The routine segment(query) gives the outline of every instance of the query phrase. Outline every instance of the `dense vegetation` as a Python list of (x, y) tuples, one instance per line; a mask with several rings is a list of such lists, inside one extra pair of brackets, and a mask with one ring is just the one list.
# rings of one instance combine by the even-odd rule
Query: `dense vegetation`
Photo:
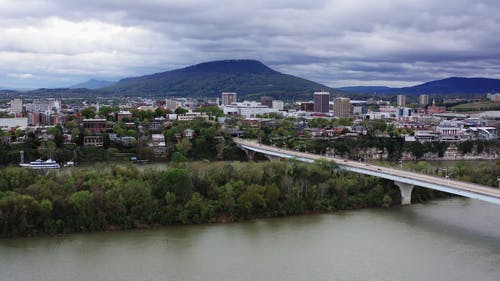
[[(389, 206), (400, 201), (399, 190), (388, 180), (335, 170), (334, 163), (324, 162), (305, 164), (293, 161), (256, 162), (226, 162), (194, 162), (190, 164), (179, 164), (164, 171), (148, 169), (141, 171), (134, 166), (97, 167), (91, 170), (75, 169), (66, 172), (45, 174), (19, 168), (7, 168), (0, 171), (0, 236), (33, 235), (43, 233), (52, 234), (79, 231), (91, 231), (134, 228), (158, 225), (201, 223), (224, 221), (235, 221), (259, 217), (280, 216), (356, 208)], [(443, 194), (427, 189), (414, 189), (413, 199), (417, 201), (434, 198)]]
[(500, 110), (500, 104), (489, 101), (480, 101), (482, 102), (466, 103), (456, 105), (450, 108), (450, 110), (458, 112), (480, 111), (491, 110)]
[[(67, 122), (66, 128), (72, 127), (71, 132), (74, 143), (65, 144), (63, 138), (63, 131), (61, 126), (57, 125), (53, 128), (48, 128), (46, 131), (55, 137), (51, 140), (46, 141), (39, 138), (33, 133), (27, 133), (24, 142), (5, 143), (0, 141), (0, 166), (15, 165), (20, 162), (20, 151), (24, 151), (24, 160), (28, 162), (41, 158), (45, 159), (51, 158), (62, 164), (70, 160), (80, 163), (90, 163), (112, 161), (128, 161), (132, 156), (151, 161), (164, 161), (168, 159), (173, 160), (174, 154), (182, 156), (183, 161), (192, 160), (244, 160), (245, 154), (232, 141), (231, 136), (222, 131), (219, 123), (200, 120), (195, 120), (188, 122), (175, 121), (168, 127), (158, 131), (150, 130), (146, 133), (164, 133), (167, 149), (166, 155), (154, 155), (153, 149), (147, 145), (149, 136), (137, 129), (126, 128), (123, 122), (117, 122), (110, 131), (103, 134), (104, 142), (103, 147), (83, 146), (83, 137), (89, 134), (84, 128), (75, 126), (73, 121)], [(138, 116), (136, 122), (138, 126), (150, 119), (155, 117), (156, 112), (148, 111), (131, 111)], [(109, 132), (113, 132), (123, 137), (135, 137), (134, 141), (129, 143), (114, 142), (109, 139)], [(215, 116), (219, 113), (217, 108), (209, 107), (199, 109)], [(186, 138), (182, 136), (186, 129), (191, 129), (194, 133), (194, 138)], [(91, 115), (96, 113), (90, 110), (88, 114)], [(11, 138), (16, 139), (17, 131)], [(5, 134), (0, 131), (0, 137)]]

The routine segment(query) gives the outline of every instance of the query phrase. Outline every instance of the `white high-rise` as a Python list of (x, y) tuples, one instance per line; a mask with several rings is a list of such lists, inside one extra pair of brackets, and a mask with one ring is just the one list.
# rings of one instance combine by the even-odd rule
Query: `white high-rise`
[(401, 107), (405, 107), (406, 101), (406, 96), (404, 95), (397, 95), (397, 106)]
[(21, 99), (12, 99), (10, 103), (10, 112), (16, 114), (14, 115), (18, 115), (22, 114), (22, 112), (23, 104)]

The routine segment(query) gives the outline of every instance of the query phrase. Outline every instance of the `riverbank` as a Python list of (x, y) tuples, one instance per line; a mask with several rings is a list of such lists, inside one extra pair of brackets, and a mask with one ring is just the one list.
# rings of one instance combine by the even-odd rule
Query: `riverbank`
[[(3, 222), (0, 226), (0, 235), (4, 237), (96, 231), (111, 229), (127, 229), (158, 225), (214, 223), (223, 217), (225, 221), (239, 221), (259, 217), (275, 217), (325, 211), (389, 206), (400, 201), (398, 189), (393, 187), (393, 183), (382, 179), (338, 171), (324, 163), (309, 165), (292, 161), (255, 162), (202, 162), (188, 163), (162, 171), (155, 169), (140, 169), (133, 165), (126, 166), (96, 167), (92, 169), (69, 169), (62, 173), (51, 172), (47, 174), (18, 168), (2, 169), (0, 175), (0, 215)], [(437, 197), (439, 193), (424, 190), (416, 192), (416, 201)]]
[[(274, 161), (270, 162), (195, 162), (182, 164), (163, 170), (152, 168), (141, 169), (132, 165), (97, 166), (93, 168), (73, 168), (60, 172), (41, 173), (17, 168), (8, 168), (0, 171), (0, 218), (3, 222), (0, 226), (0, 235), (4, 237), (129, 229), (134, 228), (148, 228), (163, 225), (178, 225), (241, 221), (255, 218), (278, 217), (311, 213), (322, 213), (340, 210), (387, 207), (399, 204), (401, 200), (399, 190), (392, 181), (336, 170), (334, 163), (305, 164), (294, 161)], [(480, 176), (461, 163), (457, 168), (457, 176), (468, 176), (488, 183), (496, 180), (494, 169), (488, 172), (488, 167), (481, 167)], [(421, 202), (449, 195), (428, 189), (415, 188), (413, 192), (413, 202)]]

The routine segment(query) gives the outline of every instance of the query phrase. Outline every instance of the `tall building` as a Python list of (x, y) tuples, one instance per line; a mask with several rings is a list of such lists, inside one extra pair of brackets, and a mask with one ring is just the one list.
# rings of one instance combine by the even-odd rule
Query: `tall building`
[(314, 95), (314, 111), (317, 112), (327, 113), (329, 112), (329, 108), (330, 94), (329, 92), (315, 92)]
[(406, 101), (406, 96), (404, 95), (397, 95), (397, 106), (401, 107), (405, 107)]
[(22, 110), (23, 104), (21, 99), (12, 99), (10, 105), (10, 112), (16, 114), (14, 115), (18, 116), (22, 114)]
[(423, 94), (419, 96), (419, 105), (424, 106), (428, 105), (429, 103), (429, 95)]
[(174, 112), (177, 108), (181, 106), (181, 102), (178, 101), (173, 99), (166, 99), (165, 108), (168, 109), (172, 112)]
[(222, 92), (221, 97), (221, 105), (226, 106), (224, 105), (229, 105), (233, 104), (237, 102), (237, 93), (231, 92)]
[(273, 100), (272, 103), (272, 107), (273, 109), (282, 110), (284, 109), (284, 102), (281, 100)]
[(52, 110), (54, 107), (54, 100), (48, 99), (36, 99), (30, 104), (26, 104), (26, 111), (29, 112), (41, 113), (45, 113)]
[(260, 99), (261, 104), (265, 106), (269, 106), (267, 107), (272, 108), (273, 97), (269, 96), (261, 96)]
[(334, 114), (339, 117), (348, 117), (350, 114), (350, 99), (344, 97), (334, 98)]

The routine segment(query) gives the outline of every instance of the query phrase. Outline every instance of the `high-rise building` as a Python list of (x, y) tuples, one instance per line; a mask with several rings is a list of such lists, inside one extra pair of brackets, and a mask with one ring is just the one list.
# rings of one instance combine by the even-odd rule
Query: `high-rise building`
[(429, 95), (423, 94), (419, 96), (419, 105), (424, 106), (428, 105), (429, 103)]
[(166, 109), (168, 109), (173, 112), (179, 107), (181, 106), (181, 102), (173, 99), (166, 99), (165, 106)]
[(272, 103), (272, 107), (273, 109), (282, 110), (284, 109), (284, 102), (281, 100), (273, 100)]
[(270, 108), (272, 108), (273, 97), (269, 96), (261, 96), (260, 99), (261, 104)]
[(10, 112), (15, 114), (17, 116), (22, 114), (22, 110), (23, 104), (21, 99), (12, 99), (10, 105)]
[(354, 115), (359, 115), (366, 114), (368, 112), (367, 107), (366, 105), (360, 105), (356, 106), (353, 106), (353, 110), (352, 111)]
[(314, 103), (310, 102), (301, 102), (299, 105), (299, 110), (309, 112), (313, 112), (314, 110)]
[(222, 92), (221, 95), (221, 105), (229, 105), (233, 104), (237, 102), (237, 93), (231, 92)]
[(350, 99), (344, 97), (334, 98), (334, 114), (339, 117), (348, 117), (350, 114)]
[(327, 113), (329, 112), (329, 108), (330, 94), (329, 92), (315, 92), (314, 95), (314, 111), (317, 112)]
[(404, 95), (397, 95), (397, 106), (401, 107), (405, 107), (406, 101), (406, 96)]

